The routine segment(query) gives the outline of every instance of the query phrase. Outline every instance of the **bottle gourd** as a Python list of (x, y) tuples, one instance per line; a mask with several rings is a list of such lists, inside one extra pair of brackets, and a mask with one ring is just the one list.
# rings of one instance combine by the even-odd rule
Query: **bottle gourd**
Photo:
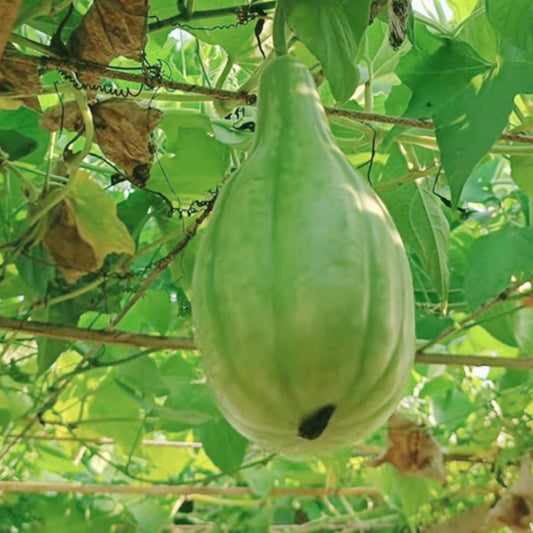
[(384, 205), (336, 146), (309, 69), (287, 54), (272, 61), (263, 72), (259, 87), (257, 125), (254, 142), (249, 156), (221, 192), (199, 246), (193, 278), (193, 315), (197, 341), (203, 357), (206, 373), (224, 415), (239, 432), (267, 448), (288, 453), (312, 454), (349, 446), (385, 422), (403, 394), (414, 356), (414, 308), (411, 275), (402, 241)]

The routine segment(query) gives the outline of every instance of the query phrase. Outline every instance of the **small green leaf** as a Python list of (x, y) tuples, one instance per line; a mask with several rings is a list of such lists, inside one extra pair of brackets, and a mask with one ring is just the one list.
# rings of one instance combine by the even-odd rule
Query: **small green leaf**
[(461, 425), (467, 416), (472, 410), (473, 406), (465, 392), (461, 388), (454, 386), (441, 395), (435, 395), (431, 397), (433, 408), (433, 412), (436, 423), (450, 431), (454, 430)]
[(199, 425), (204, 424), (209, 421), (214, 417), (219, 416), (219, 412), (213, 400), (211, 391), (206, 384), (198, 383), (191, 383), (175, 381), (173, 386), (169, 387), (170, 391), (163, 407), (154, 406), (153, 411), (158, 417), (163, 428), (170, 431), (181, 431)]
[(416, 335), (417, 339), (424, 339), (429, 340), (435, 338), (443, 331), (453, 325), (453, 321), (448, 317), (424, 313), (424, 312), (418, 309), (415, 316), (416, 318)]
[(136, 388), (142, 396), (163, 396), (168, 394), (169, 392), (163, 381), (156, 364), (153, 359), (147, 355), (127, 363), (119, 365), (115, 368), (116, 375), (120, 380), (124, 380), (130, 385)]
[(240, 473), (254, 494), (262, 498), (266, 498), (274, 486), (276, 476), (269, 470), (262, 466), (258, 467), (248, 468), (241, 471)]
[(162, 291), (148, 291), (139, 301), (135, 306), (135, 311), (143, 316), (143, 322), (147, 323), (157, 331), (161, 335), (165, 335), (169, 327), (173, 315), (178, 315), (178, 305), (171, 302), (169, 293)]
[(168, 520), (168, 512), (165, 512), (165, 509), (156, 505), (149, 499), (141, 499), (129, 503), (128, 510), (135, 520), (136, 524), (135, 530), (141, 533), (151, 533), (163, 531), (167, 528), (164, 527)]
[(110, 196), (94, 181), (84, 172), (78, 172), (75, 177), (66, 199), (72, 206), (79, 234), (81, 238), (91, 245), (97, 260), (101, 264), (106, 256), (111, 253), (120, 253), (133, 254), (135, 250), (135, 245), (126, 227), (119, 219), (116, 212), (117, 208)]
[(449, 285), (449, 275), (447, 263), (448, 243), (450, 229), (447, 220), (442, 211), (439, 200), (431, 191), (427, 181), (417, 180), (416, 182), (404, 185), (382, 195), (383, 200), (386, 204), (408, 250), (417, 255), (427, 275), (442, 301), (446, 301)]
[(526, 307), (518, 311), (515, 316), (514, 332), (516, 341), (522, 352), (530, 356), (533, 356), (533, 308)]
[(298, 37), (320, 61), (330, 84), (334, 96), (340, 103), (348, 100), (352, 95), (359, 81), (359, 76), (354, 64), (360, 42), (368, 25), (370, 0), (360, 0), (356, 2), (349, 0), (287, 0), (287, 20), (290, 27)]
[[(33, 315), (35, 319), (52, 324), (57, 324), (71, 326), (76, 326), (80, 315), (82, 311), (74, 304), (73, 300), (69, 300), (37, 311)], [(68, 341), (44, 338), (37, 338), (38, 354), (38, 368), (39, 372), (43, 372), (51, 366), (56, 360), (72, 343)]]
[(510, 346), (517, 347), (514, 329), (515, 329), (517, 302), (503, 301), (498, 305), (493, 307), (484, 313), (479, 324), (496, 339)]
[(54, 269), (51, 265), (50, 258), (42, 245), (38, 244), (30, 248), (25, 255), (20, 255), (15, 262), (16, 266), (21, 278), (28, 287), (34, 293), (36, 297), (42, 297), (46, 292), (50, 281), (54, 276)]
[[(10, 153), (10, 149), (19, 153), (17, 158), (24, 158), (25, 161), (41, 165), (45, 156), (48, 145), (49, 133), (40, 128), (39, 124), (40, 114), (25, 107), (22, 107), (16, 110), (0, 111), (0, 130), (6, 131), (15, 131), (14, 138), (10, 139), (0, 136), (0, 146), (5, 151)], [(25, 145), (18, 147), (18, 140), (15, 145), (15, 139), (23, 141)], [(30, 150), (30, 143), (36, 145)], [(7, 143), (5, 149), (2, 139)], [(14, 159), (13, 154), (11, 159)]]
[(125, 225), (133, 239), (137, 239), (145, 224), (152, 216), (151, 211), (154, 207), (164, 202), (161, 199), (146, 191), (136, 190), (123, 201), (117, 204), (117, 216)]
[(179, 197), (183, 202), (189, 197), (195, 198), (205, 195), (207, 191), (219, 185), (227, 170), (229, 163), (229, 147), (220, 142), (214, 137), (212, 128), (208, 117), (197, 113), (186, 111), (168, 111), (165, 115), (160, 124), (166, 135), (165, 155), (161, 159), (152, 169), (151, 176), (147, 188), (158, 191), (170, 198)]
[(533, 196), (533, 180), (530, 178), (533, 174), (533, 157), (514, 156), (510, 158), (511, 168), (511, 177), (520, 188), (526, 193), (531, 196)]
[(453, 19), (454, 23), (462, 20), (469, 16), (479, 2), (476, 0), (447, 0), (447, 4), (452, 10), (454, 15)]
[(246, 450), (248, 444), (248, 440), (237, 432), (225, 419), (219, 416), (200, 426), (194, 431), (197, 438), (202, 442), (205, 452), (213, 463), (223, 472), (231, 472), (237, 469), (243, 461)]
[(112, 378), (108, 378), (104, 383), (99, 385), (97, 394), (92, 395), (88, 408), (88, 418), (95, 420), (86, 425), (87, 429), (99, 436), (113, 437), (127, 453), (138, 443), (139, 434), (142, 424), (141, 412), (137, 402), (120, 386)]
[[(254, 67), (263, 59), (254, 34), (256, 24), (253, 20), (247, 24), (236, 25), (236, 16), (231, 14), (222, 17), (210, 18), (202, 24), (192, 22), (188, 25), (182, 25), (181, 27), (205, 42), (214, 45), (220, 45), (234, 62), (243, 66)], [(235, 0), (195, 0), (194, 7), (195, 11), (199, 11), (236, 6)], [(261, 39), (266, 39), (269, 35), (268, 29), (264, 29), (261, 35)], [(163, 2), (168, 4), (167, 0), (158, 0)]]
[(507, 228), (476, 239), (470, 251), (466, 267), (464, 286), (465, 296), (472, 307), (478, 306), (495, 297), (502, 291), (512, 284), (512, 275), (525, 279), (533, 273), (533, 226), (514, 230)]
[(33, 139), (26, 136), (13, 129), (0, 129), (0, 148), (7, 154), (9, 161), (14, 161), (28, 155), (38, 147), (38, 143)]

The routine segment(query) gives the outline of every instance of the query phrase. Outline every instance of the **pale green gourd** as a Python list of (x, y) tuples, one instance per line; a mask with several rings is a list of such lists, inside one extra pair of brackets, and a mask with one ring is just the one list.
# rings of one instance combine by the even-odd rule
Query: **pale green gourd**
[(415, 352), (413, 291), (410, 270), (400, 236), (381, 201), (336, 146), (310, 73), (306, 67), (289, 56), (280, 56), (264, 69), (259, 90), (257, 129), (250, 156), (222, 190), (199, 247), (193, 279), (193, 314), (197, 339), (205, 364), (206, 371), (223, 413), (238, 431), (267, 448), (290, 453), (314, 453), (351, 445), (385, 422), (403, 395)]

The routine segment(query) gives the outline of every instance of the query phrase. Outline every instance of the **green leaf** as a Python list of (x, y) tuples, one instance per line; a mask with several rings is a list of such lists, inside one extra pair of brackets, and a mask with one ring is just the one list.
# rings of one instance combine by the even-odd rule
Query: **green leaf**
[(254, 494), (262, 498), (266, 498), (274, 486), (276, 476), (269, 470), (262, 466), (257, 467), (248, 468), (241, 471), (241, 475), (244, 479)]
[(177, 314), (178, 309), (178, 305), (171, 302), (169, 293), (162, 291), (148, 291), (139, 301), (135, 306), (135, 312), (139, 313), (143, 318), (143, 322), (147, 323), (157, 331), (161, 335), (165, 335), (169, 327), (172, 316)]
[(520, 188), (526, 193), (531, 196), (533, 196), (533, 180), (530, 178), (533, 174), (533, 157), (514, 156), (510, 158), (511, 168), (511, 177)]
[(402, 81), (411, 91), (412, 95), (405, 115), (420, 118), (427, 118), (433, 116), (438, 109), (448, 107), (451, 101), (469, 87), (474, 77), (487, 71), (490, 65), (476, 53), (474, 49), (467, 43), (437, 35), (427, 29), (424, 24), (416, 24), (417, 46), (412, 48), (407, 54), (400, 59), (396, 72)]
[(168, 528), (164, 527), (168, 519), (168, 513), (162, 508), (156, 505), (149, 499), (139, 499), (128, 505), (128, 509), (135, 520), (137, 525), (134, 529), (140, 533), (153, 533), (163, 531)]
[(366, 82), (371, 79), (373, 87), (374, 93), (383, 92), (388, 93), (397, 81), (396, 77), (393, 73), (406, 48), (396, 51), (389, 45), (388, 24), (378, 19), (377, 18), (366, 30), (360, 43), (357, 54), (356, 62), (361, 78), (361, 82)]
[(418, 309), (415, 316), (416, 318), (416, 335), (417, 339), (424, 339), (428, 340), (436, 337), (443, 331), (453, 325), (453, 321), (448, 317), (437, 315), (433, 315), (425, 313)]
[[(457, 39), (444, 39), (431, 34), (423, 26), (417, 34), (418, 48), (414, 48), (400, 63), (398, 73), (406, 85), (412, 89), (413, 95), (406, 114), (420, 114), (433, 117), (438, 141), (442, 156), (442, 163), (449, 181), (453, 204), (458, 203), (463, 186), (475, 166), (494, 144), (507, 122), (515, 94), (522, 92), (530, 92), (533, 88), (533, 75), (524, 72), (523, 64), (529, 58), (521, 51), (507, 47), (501, 48), (498, 62), (490, 65), (484, 60), (464, 41)], [(485, 111), (491, 109), (490, 114)]]
[(518, 347), (515, 336), (515, 327), (517, 303), (509, 301), (503, 301), (498, 305), (493, 307), (484, 313), (480, 325), (496, 339), (510, 346)]
[(65, 200), (71, 203), (79, 234), (82, 239), (91, 245), (97, 260), (100, 265), (109, 253), (120, 253), (133, 254), (135, 250), (135, 245), (126, 227), (118, 218), (116, 205), (108, 194), (84, 172), (78, 172), (72, 179), (74, 181)]
[(174, 386), (170, 388), (170, 393), (167, 398), (163, 407), (153, 406), (153, 411), (158, 417), (162, 427), (167, 430), (172, 431), (181, 431), (199, 425), (204, 424), (214, 417), (219, 416), (219, 412), (213, 400), (211, 391), (206, 384), (197, 383), (175, 382)]
[(466, 393), (459, 387), (455, 386), (447, 390), (444, 394), (431, 396), (434, 417), (437, 424), (443, 426), (448, 431), (452, 431), (461, 425), (466, 417), (472, 410), (472, 405)]
[(340, 103), (348, 100), (352, 95), (359, 81), (359, 76), (354, 64), (359, 44), (368, 25), (370, 0), (360, 0), (356, 2), (349, 0), (329, 0), (325, 2), (321, 0), (287, 0), (287, 22), (296, 35), (320, 61), (330, 84), (334, 96)]
[(23, 157), (31, 153), (38, 147), (38, 143), (33, 139), (21, 134), (17, 130), (9, 129), (0, 129), (0, 148), (7, 154), (10, 161), (14, 161)]
[(0, 282), (0, 299), (5, 300), (23, 295), (27, 297), (31, 295), (32, 291), (28, 290), (28, 288), (24, 283), (22, 278), (16, 269), (10, 264), (6, 269), (3, 277)]
[[(70, 300), (36, 311), (33, 316), (38, 320), (52, 324), (76, 326), (80, 315), (81, 311), (72, 300)], [(68, 341), (44, 338), (37, 338), (38, 354), (38, 369), (40, 374), (50, 367), (56, 360), (72, 343)]]
[(533, 308), (525, 307), (517, 312), (515, 316), (514, 332), (516, 341), (522, 352), (530, 356), (533, 356)]
[(163, 381), (158, 368), (153, 359), (147, 355), (127, 363), (119, 365), (115, 368), (116, 375), (120, 380), (124, 380), (130, 385), (136, 388), (142, 396), (147, 396), (151, 395), (158, 396), (163, 396), (168, 394), (169, 390), (165, 385)]
[(468, 17), (472, 12), (478, 3), (478, 0), (447, 0), (447, 4), (452, 10), (454, 15), (452, 21), (456, 22), (460, 21)]
[[(24, 142), (24, 146), (20, 147), (16, 146), (15, 151), (19, 154), (17, 158), (22, 158), (26, 161), (40, 166), (45, 158), (49, 140), (49, 133), (39, 127), (40, 114), (25, 107), (22, 107), (16, 110), (8, 111), (0, 111), (0, 130), (16, 131), (16, 137)], [(0, 146), (4, 151), (9, 152), (14, 149), (14, 139), (9, 139), (4, 134), (0, 139)], [(35, 144), (35, 148), (30, 150), (30, 141)], [(5, 148), (2, 139), (6, 142)]]
[(443, 213), (438, 198), (431, 192), (428, 182), (420, 179), (413, 183), (407, 184), (381, 195), (397, 227), (408, 250), (417, 255), (427, 275), (442, 301), (446, 301), (449, 285), (449, 275), (447, 261), (449, 231), (449, 225)]
[(168, 111), (159, 125), (166, 133), (166, 155), (152, 168), (151, 177), (147, 185), (149, 189), (158, 191), (170, 198), (178, 197), (184, 201), (189, 198), (196, 198), (204, 195), (209, 190), (220, 184), (229, 164), (229, 148), (214, 138), (212, 128), (208, 117), (194, 112), (186, 111)]
[[(225, 50), (232, 61), (246, 67), (253, 67), (260, 63), (262, 58), (254, 33), (256, 23), (252, 22), (244, 25), (238, 25), (236, 15), (232, 14), (226, 16), (196, 21), (180, 26), (206, 43), (220, 46)], [(194, 6), (195, 12), (236, 6), (235, 0), (195, 0)], [(269, 37), (268, 25), (263, 31), (261, 35), (262, 40)], [(167, 0), (158, 0), (163, 2), (168, 4)]]
[(124, 224), (132, 237), (137, 240), (144, 226), (152, 215), (152, 210), (163, 203), (161, 199), (146, 191), (138, 190), (129, 195), (127, 199), (117, 204), (117, 216)]
[[(519, 92), (530, 92), (533, 88), (533, 75), (524, 75), (523, 63), (510, 61), (503, 59), (502, 63), (493, 69), (486, 75), (478, 77), (471, 85), (435, 113), (434, 117), (437, 137), (442, 156), (442, 163), (449, 181), (454, 205), (458, 202), (463, 187), (474, 167), (489, 150), (496, 141), (507, 123), (512, 108), (514, 96)], [(486, 113), (486, 109), (491, 109), (491, 113)]]
[(528, 54), (533, 54), (533, 3), (529, 0), (516, 0), (512, 2), (505, 0), (486, 0), (486, 10), (489, 21), (504, 41), (511, 45), (520, 49)]
[(464, 286), (465, 295), (469, 304), (473, 307), (479, 306), (488, 300), (495, 297), (512, 284), (512, 276), (517, 276), (518, 279), (525, 279), (533, 274), (533, 226), (514, 230), (507, 228), (476, 239), (470, 251), (466, 267)]
[(28, 411), (32, 408), (33, 402), (27, 394), (19, 390), (14, 390), (13, 381), (5, 376), (0, 376), (0, 420), (8, 421), (11, 420), (16, 420), (27, 415)]
[(44, 295), (48, 287), (48, 283), (54, 276), (54, 269), (51, 265), (51, 260), (42, 245), (38, 245), (31, 247), (25, 255), (20, 255), (15, 262), (18, 271), (22, 279), (31, 291), (34, 292), (36, 297)]
[(118, 444), (122, 446), (123, 450), (128, 453), (138, 444), (139, 434), (142, 424), (140, 408), (135, 400), (119, 385), (109, 377), (104, 383), (99, 385), (97, 394), (92, 395), (88, 408), (88, 418), (94, 420), (84, 426), (101, 438), (105, 436), (114, 438)]
[(194, 429), (195, 436), (202, 442), (205, 452), (213, 463), (223, 472), (231, 472), (237, 469), (243, 461), (246, 450), (248, 444), (248, 440), (237, 432), (223, 417), (219, 416)]

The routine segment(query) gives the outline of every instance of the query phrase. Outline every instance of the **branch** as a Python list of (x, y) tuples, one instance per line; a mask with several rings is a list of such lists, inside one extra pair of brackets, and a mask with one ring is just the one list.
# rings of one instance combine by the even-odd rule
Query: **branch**
[[(202, 447), (202, 443), (193, 441), (176, 441), (156, 440), (144, 439), (140, 442), (142, 446), (153, 447), (186, 448), (193, 448), (197, 449)], [(23, 437), (25, 441), (55, 441), (76, 442), (80, 440), (76, 437), (49, 435), (31, 435)], [(113, 438), (105, 437), (99, 438), (84, 438), (83, 441), (85, 443), (101, 445), (108, 445), (116, 443)], [(21, 435), (9, 434), (4, 436), (5, 439), (19, 439)]]
[[(10, 53), (13, 61), (26, 66), (30, 65), (50, 70), (59, 70), (77, 73), (92, 73), (104, 77), (145, 85), (151, 89), (163, 88), (204, 95), (219, 100), (231, 100), (252, 105), (256, 103), (257, 98), (255, 94), (241, 91), (237, 92), (172, 81), (144, 74), (134, 74), (128, 71), (120, 70), (97, 64), (78, 61), (74, 62), (47, 57), (38, 58), (17, 53)], [(373, 113), (326, 107), (326, 115), (344, 117), (365, 122), (380, 123), (427, 130), (434, 130), (435, 126), (431, 121)], [(504, 133), (500, 135), (499, 140), (527, 144), (533, 144), (533, 136), (518, 134)]]
[(457, 366), (475, 366), (502, 367), (512, 369), (524, 369), (533, 370), (533, 359), (524, 357), (516, 358), (476, 355), (458, 355), (420, 352), (416, 356), (416, 364), (435, 364)]
[[(191, 499), (196, 495), (248, 496), (253, 496), (252, 490), (247, 487), (212, 487), (185, 485), (160, 485), (146, 486), (90, 484), (39, 482), (0, 481), (0, 491), (11, 492), (41, 493), (46, 492), (96, 494), (132, 494), (155, 495), (184, 495)], [(346, 487), (337, 489), (315, 488), (274, 488), (268, 496), (280, 498), (297, 496), (314, 498), (324, 496), (381, 496), (380, 491), (373, 487)]]
[(431, 340), (422, 345), (417, 351), (417, 353), (423, 353), (426, 349), (455, 334), (463, 330), (476, 325), (476, 319), (489, 310), (498, 304), (506, 300), (521, 288), (521, 286), (528, 282), (533, 281), (533, 276), (527, 279), (517, 282), (508, 287), (495, 297), (487, 302), (457, 324), (455, 324), (441, 332), (441, 333)]
[[(325, 107), (326, 114), (333, 116), (337, 116), (360, 120), (367, 122), (375, 122), (427, 130), (434, 130), (435, 126), (431, 121), (388, 115), (366, 112), (353, 111), (344, 109)], [(529, 144), (533, 143), (533, 136), (518, 134), (502, 133), (499, 138), (501, 140)]]
[(23, 0), (0, 0), (0, 13), (2, 14), (0, 18), (0, 62), (2, 58), (7, 44), (10, 38), (11, 32), (16, 20), (22, 1)]
[[(73, 341), (74, 342), (92, 342), (97, 344), (133, 347), (143, 347), (158, 350), (196, 350), (197, 346), (192, 338), (188, 338), (139, 334), (122, 331), (98, 330), (64, 326), (56, 324), (32, 321), (24, 321), (10, 318), (0, 317), (0, 330), (30, 333), (39, 337)], [(456, 366), (478, 366), (501, 367), (516, 369), (533, 369), (533, 358), (514, 358), (478, 355), (458, 355), (438, 353), (430, 353), (419, 351), (416, 356), (415, 363), (420, 364), (436, 364)], [(144, 281), (150, 280), (151, 276)]]
[(29, 66), (51, 70), (65, 71), (73, 73), (89, 73), (104, 77), (126, 81), (146, 86), (152, 89), (161, 88), (205, 95), (219, 100), (235, 100), (244, 102), (250, 105), (256, 102), (256, 98), (254, 94), (217, 89), (191, 84), (177, 82), (146, 74), (135, 74), (125, 70), (121, 70), (94, 63), (61, 59), (50, 57), (36, 57), (10, 52), (10, 61), (25, 66)]
[(185, 350), (192, 350), (196, 348), (193, 339), (172, 337), (144, 335), (121, 331), (97, 330), (64, 326), (56, 324), (34, 321), (29, 321), (0, 317), (0, 330), (15, 332), (31, 333), (38, 337), (100, 344), (133, 347), (143, 347), (162, 350), (168, 349)]
[[(139, 443), (143, 446), (150, 447), (177, 448), (188, 448), (199, 449), (203, 447), (202, 442), (190, 441), (173, 441), (144, 439)], [(497, 457), (482, 457), (474, 453), (471, 454), (450, 452), (443, 454), (443, 459), (448, 462), (454, 461), (463, 462), (468, 462), (482, 464), (493, 464)], [(61, 436), (51, 434), (47, 435), (30, 435), (22, 437), (24, 441), (44, 441), (67, 442), (79, 442), (80, 438), (72, 436)], [(370, 456), (378, 456), (382, 454), (384, 450), (379, 447), (375, 447), (365, 446), (364, 449), (354, 448), (351, 455), (363, 458)], [(116, 443), (115, 439), (107, 437), (102, 437), (98, 438), (82, 438), (83, 444), (106, 445), (112, 445)], [(11, 434), (4, 435), (4, 439), (18, 439), (21, 435)]]
[(112, 320), (109, 329), (113, 328), (117, 325), (144, 294), (150, 286), (164, 271), (184, 249), (188, 243), (196, 234), (199, 227), (207, 218), (213, 209), (216, 197), (214, 197), (207, 205), (204, 210), (187, 229), (184, 236), (165, 257), (160, 260), (150, 274), (145, 278), (136, 292), (123, 308), (119, 314)]

